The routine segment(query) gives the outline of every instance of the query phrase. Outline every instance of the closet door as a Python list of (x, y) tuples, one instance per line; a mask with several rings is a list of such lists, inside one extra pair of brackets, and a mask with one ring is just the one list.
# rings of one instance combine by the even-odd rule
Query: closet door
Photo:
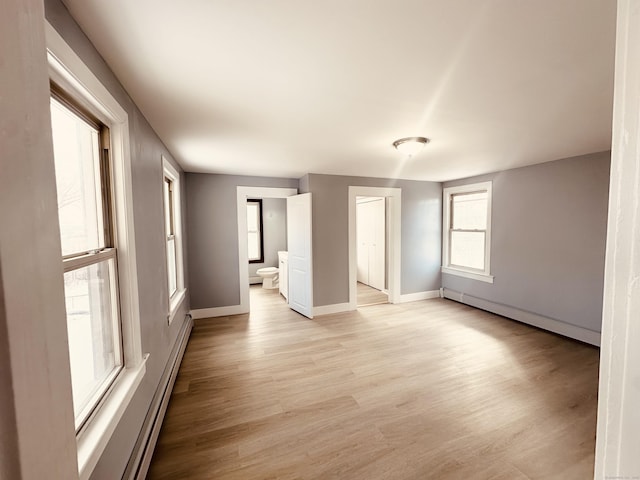
[(369, 262), (369, 266), (368, 270), (369, 276), (369, 285), (379, 290), (384, 290), (385, 284), (385, 199), (380, 199), (368, 203), (370, 212), (370, 223)]
[(369, 284), (369, 262), (370, 224), (370, 211), (367, 207), (368, 203), (358, 203), (356, 206), (356, 230), (357, 252), (357, 281), (367, 285)]
[(357, 280), (360, 282), (383, 291), (385, 284), (385, 198), (361, 202), (356, 205), (357, 272)]

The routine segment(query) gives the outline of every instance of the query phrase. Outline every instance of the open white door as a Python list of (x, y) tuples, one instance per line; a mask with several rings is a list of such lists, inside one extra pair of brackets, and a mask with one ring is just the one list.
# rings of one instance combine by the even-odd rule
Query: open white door
[(287, 197), (287, 224), (289, 292), (288, 300), (290, 308), (309, 318), (313, 318), (313, 292), (312, 259), (311, 193), (297, 195)]

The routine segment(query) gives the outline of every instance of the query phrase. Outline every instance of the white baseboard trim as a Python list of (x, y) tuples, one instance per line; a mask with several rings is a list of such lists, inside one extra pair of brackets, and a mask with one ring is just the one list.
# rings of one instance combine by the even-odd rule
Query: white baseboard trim
[(313, 314), (315, 318), (315, 316), (332, 314), (350, 311), (350, 305), (347, 301), (347, 303), (333, 304), (313, 307)]
[(577, 326), (565, 323), (561, 321), (509, 306), (474, 297), (467, 294), (444, 288), (444, 297), (462, 303), (531, 325), (546, 330), (577, 340), (596, 346), (600, 346), (600, 333)]
[(250, 278), (249, 276), (249, 281), (250, 285), (257, 284), (261, 284), (263, 280), (263, 278), (259, 276), (251, 276)]
[(122, 478), (130, 480), (145, 480), (148, 471), (155, 447), (177, 375), (190, 335), (193, 325), (192, 317), (188, 316), (179, 334), (153, 398), (133, 451)]
[(248, 313), (249, 310), (241, 305), (234, 305), (230, 306), (218, 307), (191, 310), (191, 314), (194, 319), (208, 318), (213, 317), (217, 317), (241, 314)]
[(434, 290), (432, 291), (427, 291), (412, 293), (410, 294), (400, 295), (400, 299), (398, 303), (404, 303), (435, 298), (441, 297), (439, 290)]

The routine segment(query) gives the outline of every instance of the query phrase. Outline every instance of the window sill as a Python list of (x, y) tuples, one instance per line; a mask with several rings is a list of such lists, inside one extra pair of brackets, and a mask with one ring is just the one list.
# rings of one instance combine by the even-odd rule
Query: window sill
[(80, 480), (88, 479), (93, 471), (131, 400), (146, 371), (146, 361), (150, 355), (146, 354), (138, 366), (125, 369), (115, 383), (113, 388), (104, 402), (77, 437), (78, 470)]
[(174, 294), (172, 298), (170, 299), (170, 303), (169, 312), (167, 316), (168, 324), (171, 324), (179, 308), (183, 302), (186, 296), (186, 289), (183, 288)]
[(471, 279), (493, 284), (494, 282), (494, 276), (482, 273), (478, 273), (454, 268), (450, 267), (445, 267), (441, 267), (441, 272), (444, 273), (458, 276)]

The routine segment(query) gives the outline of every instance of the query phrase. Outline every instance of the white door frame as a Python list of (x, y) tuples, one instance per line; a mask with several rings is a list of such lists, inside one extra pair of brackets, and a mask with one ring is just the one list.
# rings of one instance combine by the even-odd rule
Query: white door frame
[(295, 188), (255, 187), (243, 186), (237, 186), (237, 193), (238, 254), (239, 264), (239, 280), (240, 302), (240, 310), (238, 313), (249, 313), (249, 279), (248, 264), (247, 225), (246, 202), (247, 198), (286, 198), (290, 196), (297, 195), (298, 190)]
[(637, 478), (640, 473), (640, 457), (637, 451), (640, 428), (640, 413), (638, 406), (640, 399), (640, 323), (637, 318), (640, 307), (640, 250), (638, 246), (640, 242), (640, 167), (637, 162), (640, 155), (640, 41), (640, 2), (636, 0), (618, 0), (617, 30), (610, 185), (605, 268), (603, 314), (600, 359), (597, 428), (594, 478)]
[(401, 292), (401, 188), (396, 188), (353, 186), (349, 186), (348, 198), (349, 218), (349, 310), (357, 310), (357, 253), (356, 230), (356, 199), (359, 196), (386, 197), (390, 200), (388, 209), (390, 233), (389, 238), (389, 278), (388, 291), (390, 303), (399, 303)]

